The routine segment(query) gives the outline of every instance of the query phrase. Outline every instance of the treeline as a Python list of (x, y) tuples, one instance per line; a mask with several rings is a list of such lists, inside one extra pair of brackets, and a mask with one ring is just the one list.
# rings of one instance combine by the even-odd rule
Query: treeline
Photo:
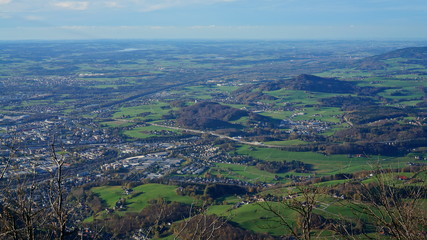
[(322, 98), (320, 101), (321, 105), (327, 107), (338, 107), (342, 109), (340, 110), (347, 111), (351, 111), (368, 106), (374, 105), (376, 104), (375, 100), (369, 97), (365, 97), (345, 96), (337, 96), (333, 97), (327, 98)]
[(336, 132), (333, 136), (334, 140), (338, 142), (354, 142), (358, 141), (381, 142), (404, 141), (414, 139), (427, 138), (427, 128), (423, 126), (397, 123), (388, 123), (380, 125), (368, 126), (364, 125), (346, 129)]
[(407, 153), (407, 149), (425, 146), (426, 138), (421, 138), (398, 142), (375, 142), (359, 141), (353, 142), (335, 143), (331, 142), (321, 143), (317, 143), (302, 145), (286, 146), (282, 146), (280, 149), (284, 151), (301, 152), (315, 152), (322, 153), (327, 155), (340, 154), (346, 154), (353, 155), (357, 154), (374, 155), (395, 156), (399, 156)]
[(298, 173), (304, 173), (309, 172), (313, 169), (311, 164), (307, 164), (303, 162), (294, 160), (290, 161), (266, 161), (258, 160), (256, 164), (255, 165), (256, 168), (273, 173), (283, 173), (291, 171), (294, 171)]
[(176, 193), (181, 196), (190, 196), (199, 199), (212, 201), (218, 198), (230, 195), (234, 195), (236, 194), (243, 195), (254, 191), (253, 189), (249, 189), (244, 187), (235, 185), (217, 184), (187, 184), (189, 185), (184, 185), (180, 187), (176, 190)]
[(389, 144), (381, 143), (361, 142), (356, 143), (351, 143), (335, 144), (325, 145), (323, 151), (324, 153), (329, 155), (336, 154), (362, 154), (363, 156), (367, 156), (364, 154), (380, 155), (391, 156), (395, 156), (401, 154), (401, 151), (395, 146)]
[(345, 117), (350, 121), (355, 124), (364, 124), (380, 120), (401, 117), (406, 117), (411, 114), (417, 113), (417, 110), (409, 108), (404, 109), (395, 107), (385, 106), (367, 106), (363, 107), (359, 107), (355, 112), (347, 113)]

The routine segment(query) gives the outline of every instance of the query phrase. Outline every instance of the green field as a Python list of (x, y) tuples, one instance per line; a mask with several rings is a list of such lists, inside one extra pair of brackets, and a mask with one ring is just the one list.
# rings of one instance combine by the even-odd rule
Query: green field
[(256, 183), (257, 182), (281, 182), (283, 183), (288, 181), (286, 180), (282, 180), (278, 181), (274, 179), (276, 175), (282, 178), (291, 173), (271, 173), (266, 171), (260, 170), (253, 166), (249, 166), (236, 164), (218, 163), (217, 162), (216, 167), (211, 168), (208, 172), (213, 175), (225, 178), (240, 179), (244, 181)]
[(184, 203), (189, 204), (193, 203), (197, 200), (188, 196), (180, 196), (176, 194), (176, 190), (177, 186), (170, 185), (154, 184), (144, 184), (132, 189), (137, 193), (141, 192), (142, 194), (128, 200), (129, 206), (129, 211), (135, 211), (133, 212), (139, 211), (148, 205), (148, 201), (161, 198), (167, 201), (172, 201)]
[[(287, 230), (274, 221), (275, 219), (273, 214), (265, 210), (260, 206), (256, 203), (252, 203), (243, 205), (237, 208), (233, 208), (233, 205), (216, 205), (212, 206), (208, 209), (208, 213), (226, 217), (231, 221), (235, 223), (239, 226), (245, 229), (260, 233), (266, 233), (278, 236), (290, 233)], [(288, 209), (283, 209), (282, 213), (289, 218), (292, 223), (295, 223), (296, 213)], [(277, 203), (270, 203), (277, 207), (281, 206)]]
[(264, 148), (256, 147), (242, 146), (237, 149), (237, 154), (248, 155), (255, 158), (267, 161), (281, 161), (285, 160), (288, 161), (297, 160), (308, 164), (312, 164), (316, 173), (323, 175), (354, 172), (365, 170), (372, 170), (379, 164), (382, 166), (395, 168), (404, 167), (409, 160), (409, 158), (403, 157), (391, 157), (373, 156), (366, 158), (350, 158), (346, 155), (331, 155), (327, 156), (319, 153), (311, 152), (295, 152), (283, 151), (279, 149)]
[[(388, 184), (393, 186), (395, 187), (416, 186), (426, 186), (427, 180), (427, 171), (423, 171), (418, 173), (405, 172), (383, 173), (381, 176), (381, 178), (377, 178), (377, 176), (371, 177), (363, 181), (364, 184), (375, 183), (377, 183), (379, 180), (384, 181)], [(402, 176), (407, 177), (407, 180), (402, 180), (398, 178)]]
[(298, 105), (317, 104), (317, 99), (315, 98), (313, 93), (307, 93), (306, 91), (298, 90), (281, 89), (279, 90), (271, 91), (265, 93), (267, 94), (277, 98), (280, 99), (279, 103), (288, 102), (298, 103), (296, 104)]
[[(272, 213), (262, 208), (261, 205), (266, 206), (264, 202), (257, 202), (255, 203), (244, 204), (237, 208), (234, 208), (235, 204), (217, 205), (212, 206), (208, 209), (208, 213), (226, 217), (232, 222), (245, 229), (260, 233), (265, 233), (277, 236), (285, 235), (290, 233), (288, 229), (277, 222), (278, 218)], [(314, 212), (331, 219), (346, 219), (350, 221), (355, 221), (354, 217), (354, 213), (352, 209), (344, 204), (344, 201), (335, 199), (328, 196), (319, 196), (318, 202)], [(289, 224), (296, 226), (297, 213), (291, 210), (281, 203), (274, 202), (270, 202), (267, 204), (271, 204), (272, 208), (279, 211)], [(315, 229), (314, 234), (321, 234), (322, 232)], [(324, 232), (325, 236), (330, 236), (331, 232)]]
[(158, 101), (145, 105), (141, 105), (133, 107), (124, 107), (120, 108), (117, 112), (113, 114), (113, 118), (117, 119), (124, 118), (133, 118), (138, 117), (138, 115), (143, 113), (148, 115), (143, 117), (139, 117), (141, 119), (148, 119), (157, 120), (161, 119), (162, 116), (166, 114), (170, 111), (169, 105), (166, 103)]
[(146, 126), (144, 127), (138, 127), (134, 128), (131, 130), (124, 131), (124, 134), (132, 138), (140, 138), (140, 139), (152, 137), (161, 136), (169, 136), (171, 135), (166, 133), (165, 135), (161, 134), (155, 134), (154, 131), (158, 131), (159, 132), (163, 131), (179, 133), (181, 131), (177, 130), (163, 127), (155, 126)]
[(176, 194), (176, 190), (177, 186), (170, 185), (154, 184), (145, 184), (132, 188), (133, 192), (129, 195), (125, 194), (122, 186), (107, 186), (95, 187), (90, 190), (98, 195), (106, 204), (109, 208), (113, 208), (115, 204), (119, 199), (124, 198), (126, 199), (126, 204), (127, 208), (125, 212), (138, 212), (148, 205), (150, 200), (160, 199), (161, 198), (167, 201), (173, 201), (190, 204), (196, 200), (188, 196), (180, 196)]
[(127, 127), (132, 125), (132, 123), (128, 121), (123, 119), (118, 119), (120, 120), (111, 121), (101, 122), (101, 124), (107, 127)]
[(103, 186), (99, 187), (96, 187), (91, 189), (91, 191), (98, 195), (105, 202), (108, 207), (112, 208), (117, 201), (124, 196), (124, 192), (121, 186)]
[(186, 87), (182, 89), (172, 91), (172, 93), (177, 94), (182, 98), (188, 98), (193, 99), (206, 100), (211, 99), (213, 95), (220, 93), (229, 94), (234, 91), (238, 89), (240, 87), (234, 86), (227, 86), (211, 84), (205, 84), (203, 85), (199, 85)]
[(318, 183), (314, 184), (314, 186), (323, 187), (331, 187), (341, 184), (345, 183), (351, 180), (347, 179), (344, 179), (342, 180), (335, 180), (323, 182)]

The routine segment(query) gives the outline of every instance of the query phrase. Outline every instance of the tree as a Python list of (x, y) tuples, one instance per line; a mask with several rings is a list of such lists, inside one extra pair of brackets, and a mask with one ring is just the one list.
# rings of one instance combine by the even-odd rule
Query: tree
[[(3, 180), (2, 192), (0, 200), (1, 205), (0, 212), (0, 239), (29, 239), (54, 238), (60, 240), (64, 240), (66, 233), (66, 229), (70, 212), (65, 203), (65, 191), (63, 179), (63, 166), (65, 162), (65, 157), (57, 155), (54, 144), (51, 145), (52, 162), (56, 167), (50, 179), (39, 178), (35, 171), (36, 165), (32, 162), (32, 172), (28, 174), (19, 175), (15, 177), (11, 176)], [(6, 166), (7, 168), (14, 157), (15, 150), (11, 148), (9, 158), (3, 160), (3, 162), (7, 162)], [(2, 169), (0, 177), (5, 178), (6, 169)]]
[(359, 188), (358, 193), (361, 199), (353, 199), (348, 203), (356, 214), (361, 214), (367, 216), (377, 228), (379, 232), (389, 235), (396, 239), (403, 240), (425, 239), (427, 227), (427, 212), (425, 208), (425, 199), (427, 195), (425, 182), (422, 186), (412, 186), (406, 187), (398, 186), (394, 181), (390, 180), (390, 174), (384, 170), (378, 170), (373, 178), (375, 180), (368, 184), (359, 181)]
[(213, 239), (217, 239), (217, 234), (220, 229), (227, 223), (227, 218), (219, 217), (215, 215), (207, 215), (207, 209), (209, 206), (205, 201), (201, 207), (196, 207), (192, 204), (189, 212), (190, 216), (177, 226), (174, 230), (175, 239), (195, 239), (199, 240), (202, 239), (206, 240)]
[(13, 188), (7, 188), (2, 191), (4, 195), (0, 218), (2, 225), (0, 237), (2, 238), (21, 239), (23, 238), (31, 240), (36, 239), (36, 235), (35, 232), (37, 228), (45, 223), (45, 219), (44, 210), (36, 203), (36, 196), (39, 195), (40, 190), (35, 182), (33, 177), (24, 177), (21, 179), (16, 179), (16, 181)]
[[(275, 218), (270, 220), (277, 223), (285, 228), (285, 230), (289, 231), (294, 238), (307, 240), (312, 239), (313, 219), (313, 211), (315, 207), (322, 189), (311, 186), (297, 186), (297, 195), (290, 193), (289, 197), (284, 198), (282, 201), (276, 202), (279, 204), (275, 204), (275, 202), (267, 201), (259, 203), (258, 205), (265, 210), (273, 214)], [(296, 225), (294, 219), (285, 213), (288, 208), (298, 214), (298, 220)]]
[(52, 160), (56, 167), (56, 171), (50, 181), (48, 197), (51, 209), (50, 216), (54, 221), (52, 222), (54, 226), (56, 239), (63, 240), (65, 236), (66, 232), (66, 227), (68, 219), (70, 212), (70, 210), (65, 207), (65, 192), (63, 180), (63, 168), (65, 161), (64, 155), (58, 156), (56, 152), (55, 145), (51, 143), (51, 148)]
[[(40, 190), (35, 179), (35, 167), (33, 164), (33, 170), (32, 174), (28, 175), (19, 176), (13, 179), (9, 178), (3, 182), (1, 199), (0, 218), (0, 238), (5, 239), (27, 239), (32, 240), (36, 238), (35, 231), (45, 220), (43, 209), (36, 203), (36, 198), (39, 194)], [(12, 142), (8, 144), (9, 153), (9, 157), (3, 157), (2, 162), (5, 167), (1, 170), (0, 180), (3, 180), (9, 167), (15, 156), (17, 150), (15, 147), (16, 141), (12, 138)]]

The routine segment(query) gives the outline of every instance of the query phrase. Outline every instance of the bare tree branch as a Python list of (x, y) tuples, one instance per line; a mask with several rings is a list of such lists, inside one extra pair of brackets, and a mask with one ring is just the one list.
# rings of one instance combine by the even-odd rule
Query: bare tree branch
[(425, 234), (424, 232), (427, 228), (427, 214), (422, 202), (425, 197), (425, 186), (416, 186), (403, 188), (397, 186), (387, 178), (388, 172), (384, 170), (378, 170), (374, 178), (374, 182), (369, 184), (361, 182), (359, 184), (360, 188), (359, 193), (361, 200), (357, 200), (349, 201), (349, 205), (353, 211), (365, 215), (369, 217), (378, 229), (378, 230), (390, 235), (397, 239), (407, 240), (414, 239), (425, 239)]
[[(272, 213), (276, 217), (275, 222), (280, 224), (296, 238), (301, 239), (308, 240), (312, 238), (311, 234), (312, 228), (312, 223), (313, 211), (316, 205), (318, 198), (320, 194), (320, 189), (315, 187), (307, 186), (298, 186), (297, 188), (299, 196), (283, 200), (278, 203), (278, 205), (272, 203), (268, 201), (258, 203), (259, 206), (268, 212)], [(293, 224), (295, 219), (292, 219), (284, 213), (284, 209), (289, 209), (297, 213), (300, 220), (298, 228)]]

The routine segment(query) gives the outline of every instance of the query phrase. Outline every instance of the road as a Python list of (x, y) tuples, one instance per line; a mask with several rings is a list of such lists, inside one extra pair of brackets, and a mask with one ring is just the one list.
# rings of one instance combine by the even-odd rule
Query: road
[(246, 141), (228, 136), (216, 133), (213, 131), (206, 131), (190, 129), (186, 128), (169, 126), (153, 123), (147, 123), (154, 126), (155, 126), (172, 129), (190, 132), (201, 134), (208, 134), (224, 139), (228, 139), (239, 143), (244, 144), (255, 146), (265, 147), (270, 148), (281, 148), (281, 146), (266, 144), (259, 142), (252, 142)]

